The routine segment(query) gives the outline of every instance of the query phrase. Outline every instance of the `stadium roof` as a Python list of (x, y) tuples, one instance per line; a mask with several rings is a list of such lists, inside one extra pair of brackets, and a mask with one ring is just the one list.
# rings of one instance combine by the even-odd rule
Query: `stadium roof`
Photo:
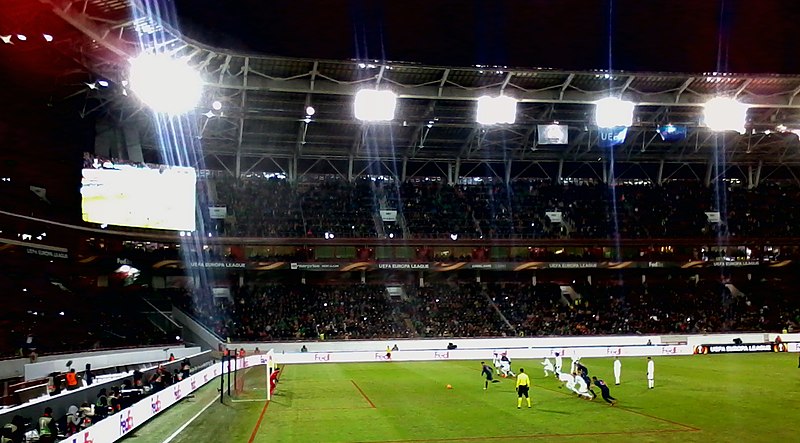
[[(132, 123), (141, 129), (143, 146), (156, 149), (157, 138), (148, 115), (132, 96), (122, 96), (120, 84), (125, 78), (126, 59), (137, 52), (140, 39), (162, 46), (162, 50), (187, 59), (201, 71), (207, 84), (204, 107), (196, 113), (208, 165), (236, 173), (273, 165), (282, 170), (323, 163), (339, 169), (355, 162), (407, 162), (419, 165), (453, 163), (514, 163), (517, 169), (533, 164), (584, 163), (611, 161), (647, 164), (710, 164), (721, 160), (730, 165), (800, 165), (800, 143), (796, 134), (775, 131), (780, 123), (791, 129), (800, 128), (800, 75), (752, 75), (709, 72), (696, 74), (589, 71), (560, 71), (551, 69), (496, 66), (449, 67), (374, 60), (340, 61), (277, 57), (239, 53), (211, 47), (181, 35), (169, 26), (149, 20), (138, 2), (127, 0), (39, 0), (78, 31), (62, 49), (97, 77), (113, 82), (110, 88), (80, 87), (78, 93), (86, 99), (85, 112), (99, 111), (116, 125)], [(598, 132), (593, 123), (594, 101), (611, 93), (637, 103), (635, 119), (624, 144), (612, 150), (597, 148)], [(716, 95), (733, 96), (750, 105), (748, 134), (716, 135), (701, 125), (701, 104)], [(393, 90), (400, 98), (396, 119), (390, 123), (368, 125), (354, 119), (352, 109), (353, 96), (360, 87), (377, 85)], [(474, 122), (477, 97), (502, 92), (520, 100), (516, 124), (484, 128)], [(569, 125), (569, 145), (538, 145), (535, 125), (557, 122)], [(655, 130), (658, 125), (670, 123), (689, 126), (686, 139), (679, 142), (664, 142)], [(203, 115), (215, 99), (223, 102), (222, 115)], [(305, 108), (310, 105), (317, 110), (310, 122), (305, 122)]]

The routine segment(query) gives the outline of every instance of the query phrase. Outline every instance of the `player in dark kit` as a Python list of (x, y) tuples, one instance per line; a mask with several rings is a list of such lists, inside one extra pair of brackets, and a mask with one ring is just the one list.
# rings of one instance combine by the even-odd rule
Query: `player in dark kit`
[(484, 361), (481, 361), (482, 371), (481, 375), (485, 376), (485, 383), (484, 390), (488, 389), (489, 382), (495, 383), (499, 382), (498, 380), (494, 380), (493, 377), (493, 371), (491, 367), (487, 365), (486, 365)]
[(593, 382), (596, 386), (600, 388), (602, 397), (604, 400), (612, 406), (618, 401), (616, 399), (610, 395), (610, 390), (607, 384), (601, 379), (597, 379), (597, 377), (592, 377)]

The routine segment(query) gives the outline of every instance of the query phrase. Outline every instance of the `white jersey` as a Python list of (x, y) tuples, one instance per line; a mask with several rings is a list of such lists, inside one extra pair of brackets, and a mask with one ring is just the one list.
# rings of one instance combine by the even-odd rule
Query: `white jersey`
[(619, 360), (615, 360), (613, 366), (615, 375), (616, 374), (620, 374), (621, 372), (621, 361)]
[(654, 379), (654, 364), (653, 360), (649, 360), (647, 366), (647, 376), (648, 380), (650, 380)]
[(500, 358), (498, 354), (496, 352), (493, 357), (493, 363), (494, 367), (499, 368), (500, 366)]
[(566, 383), (568, 387), (571, 387), (575, 382), (575, 376), (574, 378), (571, 374), (563, 373), (559, 373), (558, 376), (559, 381)]
[(563, 361), (561, 356), (559, 355), (555, 357), (555, 365), (556, 369), (561, 369), (563, 364)]
[(549, 359), (547, 358), (546, 357), (542, 363), (541, 363), (544, 367), (545, 370), (554, 371), (554, 369), (553, 365)]
[(583, 393), (588, 392), (588, 387), (585, 381), (582, 377), (578, 376), (574, 376), (574, 380), (577, 388), (580, 393)]

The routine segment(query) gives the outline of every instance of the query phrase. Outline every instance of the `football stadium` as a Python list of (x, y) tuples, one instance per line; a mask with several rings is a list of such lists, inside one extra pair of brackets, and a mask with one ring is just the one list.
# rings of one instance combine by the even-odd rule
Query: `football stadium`
[(800, 42), (793, 35), (800, 4), (789, 0), (590, 0), (424, 1), (3, 0), (0, 4), (0, 311), (1, 443), (382, 442), (386, 443), (495, 441), (788, 442), (800, 440), (794, 421), (800, 390)]

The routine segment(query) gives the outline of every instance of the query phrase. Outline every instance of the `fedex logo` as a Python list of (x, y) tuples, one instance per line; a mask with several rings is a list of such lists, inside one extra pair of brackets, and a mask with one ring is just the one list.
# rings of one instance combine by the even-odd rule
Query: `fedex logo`
[(196, 384), (196, 379), (194, 378), (193, 377), (190, 381), (190, 386), (192, 391), (196, 390), (197, 389)]
[(449, 359), (449, 352), (435, 352), (434, 354), (434, 358), (437, 359)]
[(677, 354), (677, 348), (674, 346), (670, 347), (662, 347), (662, 355), (672, 355)]
[(84, 432), (83, 434), (83, 438), (84, 439), (80, 440), (80, 436), (73, 435), (71, 441), (70, 439), (69, 443), (93, 443), (93, 440), (90, 439), (90, 433), (88, 432)]
[(159, 396), (157, 395), (151, 398), (151, 411), (153, 415), (154, 415), (160, 412), (162, 407)]
[(180, 399), (181, 397), (181, 391), (180, 386), (175, 386), (174, 390), (173, 388), (173, 393), (176, 400)]
[(125, 434), (133, 429), (134, 421), (131, 411), (130, 410), (125, 413), (120, 415), (120, 427), (121, 435)]
[(314, 356), (314, 360), (317, 361), (322, 361), (329, 362), (331, 358), (331, 354), (329, 353), (321, 354), (315, 353)]
[(375, 360), (382, 361), (386, 361), (390, 360), (390, 356), (389, 358), (387, 355), (379, 353), (375, 353)]
[(608, 349), (607, 347), (607, 355), (612, 355), (617, 356), (621, 355), (622, 352), (620, 347), (616, 347), (616, 348), (609, 347)]
[(566, 355), (565, 354), (564, 349), (551, 349), (550, 351), (550, 355), (554, 357), (557, 352), (562, 357)]
[(247, 368), (248, 367), (248, 363), (247, 359), (242, 359), (241, 367), (243, 368)]

